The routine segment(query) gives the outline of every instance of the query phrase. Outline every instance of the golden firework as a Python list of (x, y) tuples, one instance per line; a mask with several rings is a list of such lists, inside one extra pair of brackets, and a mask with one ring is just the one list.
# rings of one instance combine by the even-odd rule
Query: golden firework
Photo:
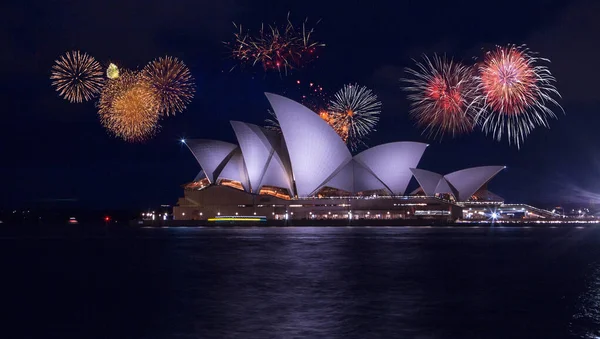
[(87, 54), (79, 51), (72, 51), (66, 53), (57, 59), (52, 67), (51, 76), (52, 84), (56, 89), (60, 96), (71, 102), (80, 102), (89, 100), (95, 97), (102, 89), (104, 82), (101, 66), (94, 58)]
[[(324, 120), (330, 126), (331, 126), (345, 143), (348, 139), (348, 126), (345, 119), (341, 119), (339, 115), (335, 114), (323, 110), (319, 112), (320, 118)], [(348, 115), (351, 115), (351, 111), (349, 111)]]
[(147, 139), (153, 135), (157, 128), (157, 123), (159, 119), (159, 109), (160, 103), (159, 98), (153, 89), (138, 73), (128, 72), (123, 72), (119, 78), (109, 81), (100, 98), (98, 111), (102, 124), (113, 134), (129, 142), (142, 141)]
[(119, 77), (119, 70), (117, 66), (115, 64), (111, 63), (110, 63), (106, 71), (106, 76), (110, 79), (115, 79)]
[(143, 70), (141, 74), (144, 80), (151, 85), (160, 98), (160, 112), (165, 115), (174, 115), (182, 112), (191, 101), (194, 96), (195, 90), (194, 80), (187, 66), (181, 61), (173, 57), (167, 56), (150, 62)]

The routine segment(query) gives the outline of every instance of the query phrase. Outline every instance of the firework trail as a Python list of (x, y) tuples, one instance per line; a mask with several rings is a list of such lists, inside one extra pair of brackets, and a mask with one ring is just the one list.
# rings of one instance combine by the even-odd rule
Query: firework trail
[(314, 29), (307, 30), (306, 25), (308, 21), (304, 21), (301, 29), (296, 29), (290, 20), (288, 12), (287, 24), (282, 29), (274, 25), (265, 27), (264, 23), (256, 36), (244, 32), (241, 25), (233, 24), (237, 31), (234, 35), (234, 39), (233, 43), (226, 43), (231, 49), (233, 58), (244, 64), (257, 65), (261, 65), (265, 71), (272, 70), (277, 70), (280, 74), (283, 70), (286, 75), (289, 70), (298, 68), (317, 57), (315, 53), (317, 48), (325, 46), (323, 44), (312, 40), (312, 36)]
[(275, 114), (271, 109), (267, 109), (268, 114), (269, 112), (270, 118), (265, 119), (265, 128), (272, 131), (276, 132), (278, 134), (282, 134), (281, 127)]
[(138, 73), (125, 71), (117, 78), (109, 81), (102, 92), (98, 105), (98, 114), (103, 125), (113, 134), (129, 142), (144, 141), (153, 135), (157, 128), (157, 123), (159, 118), (160, 98), (149, 83), (144, 80)]
[(100, 64), (94, 58), (87, 54), (79, 51), (72, 51), (66, 53), (58, 58), (52, 67), (51, 76), (52, 84), (61, 97), (71, 102), (78, 102), (87, 101), (95, 97), (102, 89), (104, 82), (103, 72)]
[(345, 86), (336, 93), (330, 102), (327, 111), (332, 121), (329, 125), (333, 125), (334, 130), (342, 137), (353, 151), (365, 144), (363, 140), (368, 134), (375, 130), (375, 126), (379, 120), (379, 115), (381, 111), (381, 103), (373, 92), (369, 89), (363, 86), (349, 84)]
[(407, 68), (406, 71), (412, 78), (400, 79), (408, 85), (403, 88), (409, 93), (408, 98), (411, 103), (411, 115), (429, 136), (442, 138), (446, 133), (454, 136), (472, 131), (474, 126), (475, 111), (472, 104), (475, 97), (476, 85), (473, 68), (461, 64), (448, 59), (434, 55), (433, 59), (423, 56), (423, 62), (416, 62), (416, 69)]
[(477, 74), (476, 78), (478, 95), (474, 103), (477, 108), (476, 122), (480, 123), (484, 132), (492, 134), (495, 139), (500, 140), (505, 132), (510, 144), (515, 143), (519, 149), (521, 144), (529, 133), (538, 126), (547, 127), (549, 119), (557, 118), (556, 114), (546, 105), (551, 104), (563, 110), (553, 96), (561, 97), (553, 83), (556, 81), (546, 66), (538, 64), (542, 62), (549, 62), (548, 59), (535, 57), (527, 48), (510, 45), (506, 47), (498, 46), (493, 50), (487, 52), (482, 62), (477, 65)]
[(176, 58), (168, 56), (150, 62), (141, 72), (141, 76), (145, 82), (149, 83), (160, 98), (160, 112), (165, 115), (174, 115), (183, 111), (190, 102), (194, 96), (195, 90), (194, 80), (189, 70), (185, 64)]

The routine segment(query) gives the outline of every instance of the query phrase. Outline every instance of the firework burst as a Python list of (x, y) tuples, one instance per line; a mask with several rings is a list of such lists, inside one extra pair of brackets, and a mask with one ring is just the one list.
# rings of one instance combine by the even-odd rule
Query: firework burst
[(51, 74), (52, 86), (54, 86), (59, 95), (69, 101), (78, 103), (92, 99), (101, 91), (104, 83), (104, 79), (101, 65), (92, 57), (85, 53), (78, 51), (72, 51), (66, 53), (58, 58), (52, 67)]
[(297, 68), (316, 58), (316, 49), (325, 45), (312, 40), (312, 36), (314, 29), (307, 30), (306, 25), (306, 19), (303, 23), (301, 29), (296, 29), (290, 20), (288, 15), (286, 27), (280, 28), (274, 25), (270, 26), (261, 25), (261, 29), (257, 35), (251, 35), (243, 31), (242, 26), (234, 23), (234, 27), (238, 30), (234, 35), (234, 43), (225, 43), (231, 47), (233, 58), (244, 64), (257, 65), (261, 65), (265, 71), (272, 70), (276, 70), (281, 73), (283, 71), (286, 75), (289, 70)]
[(327, 112), (331, 121), (330, 123), (336, 131), (346, 142), (352, 150), (357, 150), (360, 146), (365, 144), (363, 140), (368, 134), (375, 130), (375, 126), (378, 122), (381, 109), (381, 103), (373, 92), (369, 89), (363, 86), (349, 84), (345, 86), (336, 93), (330, 103)]
[(141, 74), (143, 80), (151, 85), (160, 98), (160, 113), (167, 115), (174, 115), (183, 111), (190, 102), (194, 96), (195, 90), (194, 80), (189, 70), (185, 64), (176, 58), (168, 56), (153, 61), (144, 68)]
[(412, 78), (402, 79), (407, 85), (404, 90), (410, 93), (407, 98), (411, 101), (411, 114), (419, 126), (424, 127), (424, 132), (435, 138), (439, 136), (441, 138), (446, 134), (457, 135), (472, 131), (474, 124), (474, 113), (472, 103), (475, 97), (476, 84), (472, 68), (442, 57), (436, 55), (431, 59), (424, 55), (423, 62), (416, 62), (416, 69), (405, 69)]
[(119, 77), (119, 70), (118, 66), (113, 63), (110, 63), (106, 71), (106, 76), (110, 79), (115, 79)]
[(524, 46), (510, 46), (506, 47), (497, 46), (494, 50), (487, 52), (482, 62), (476, 66), (478, 73), (476, 77), (478, 94), (475, 104), (479, 107), (476, 118), (481, 124), (484, 132), (490, 133), (499, 141), (505, 132), (510, 144), (514, 143), (519, 147), (529, 133), (537, 126), (548, 127), (548, 120), (558, 117), (546, 104), (552, 104), (562, 110), (562, 108), (554, 98), (561, 96), (553, 84), (555, 80), (546, 66), (538, 64), (542, 62), (549, 62), (549, 60), (536, 57)]
[(159, 117), (160, 99), (150, 84), (143, 79), (138, 73), (130, 72), (122, 72), (118, 78), (109, 81), (105, 87), (98, 103), (99, 111), (98, 111), (102, 124), (113, 134), (129, 142), (142, 141), (147, 139), (153, 135), (156, 130)]

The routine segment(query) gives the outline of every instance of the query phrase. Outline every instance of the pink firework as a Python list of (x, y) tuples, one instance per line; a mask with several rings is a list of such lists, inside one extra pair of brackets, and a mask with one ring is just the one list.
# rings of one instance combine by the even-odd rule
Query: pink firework
[(446, 134), (457, 135), (472, 131), (474, 124), (474, 116), (471, 104), (475, 96), (474, 93), (476, 85), (472, 68), (442, 57), (435, 55), (431, 60), (426, 55), (423, 62), (416, 62), (417, 69), (407, 69), (406, 72), (412, 77), (402, 80), (408, 84), (404, 89), (409, 92), (408, 98), (411, 102), (411, 115), (424, 130), (434, 137), (442, 137)]
[(553, 84), (555, 80), (547, 67), (537, 63), (544, 62), (550, 62), (546, 59), (534, 57), (527, 48), (510, 45), (506, 47), (497, 46), (494, 50), (487, 52), (482, 63), (477, 65), (478, 75), (476, 75), (478, 95), (473, 107), (478, 106), (476, 120), (481, 123), (483, 130), (487, 133), (491, 133), (499, 141), (504, 133), (508, 135), (509, 143), (514, 143), (519, 147), (529, 133), (537, 126), (548, 127), (548, 118), (556, 118), (556, 114), (546, 105), (550, 103), (563, 110), (553, 96), (561, 97)]

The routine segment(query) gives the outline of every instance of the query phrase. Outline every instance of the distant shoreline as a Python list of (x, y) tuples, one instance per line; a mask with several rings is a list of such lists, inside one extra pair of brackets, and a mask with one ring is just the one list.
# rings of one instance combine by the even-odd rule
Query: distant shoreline
[(165, 221), (137, 220), (130, 222), (131, 226), (150, 228), (179, 227), (366, 227), (473, 227), (489, 227), (493, 226), (504, 227), (560, 227), (595, 226), (600, 224), (600, 220), (558, 220), (536, 221), (449, 221), (410, 219), (412, 220), (354, 220), (350, 222), (347, 220), (289, 220), (285, 221), (275, 220), (269, 220), (265, 222), (210, 222), (206, 220), (169, 220)]
[(15, 234), (25, 234), (29, 235), (49, 233), (84, 234), (104, 234), (113, 232), (120, 233), (129, 233), (141, 229), (194, 228), (213, 228), (217, 229), (236, 228), (284, 228), (288, 227), (343, 228), (349, 227), (354, 228), (375, 228), (379, 227), (394, 228), (521, 228), (594, 228), (600, 225), (600, 220), (556, 220), (540, 222), (536, 221), (529, 222), (519, 221), (506, 222), (508, 221), (455, 222), (434, 220), (354, 220), (350, 222), (346, 220), (269, 220), (265, 222), (211, 222), (204, 220), (158, 221), (144, 220), (132, 220), (128, 222), (113, 222), (107, 223), (86, 221), (76, 224), (69, 224), (65, 222), (25, 223), (8, 223), (0, 224), (0, 235)]

